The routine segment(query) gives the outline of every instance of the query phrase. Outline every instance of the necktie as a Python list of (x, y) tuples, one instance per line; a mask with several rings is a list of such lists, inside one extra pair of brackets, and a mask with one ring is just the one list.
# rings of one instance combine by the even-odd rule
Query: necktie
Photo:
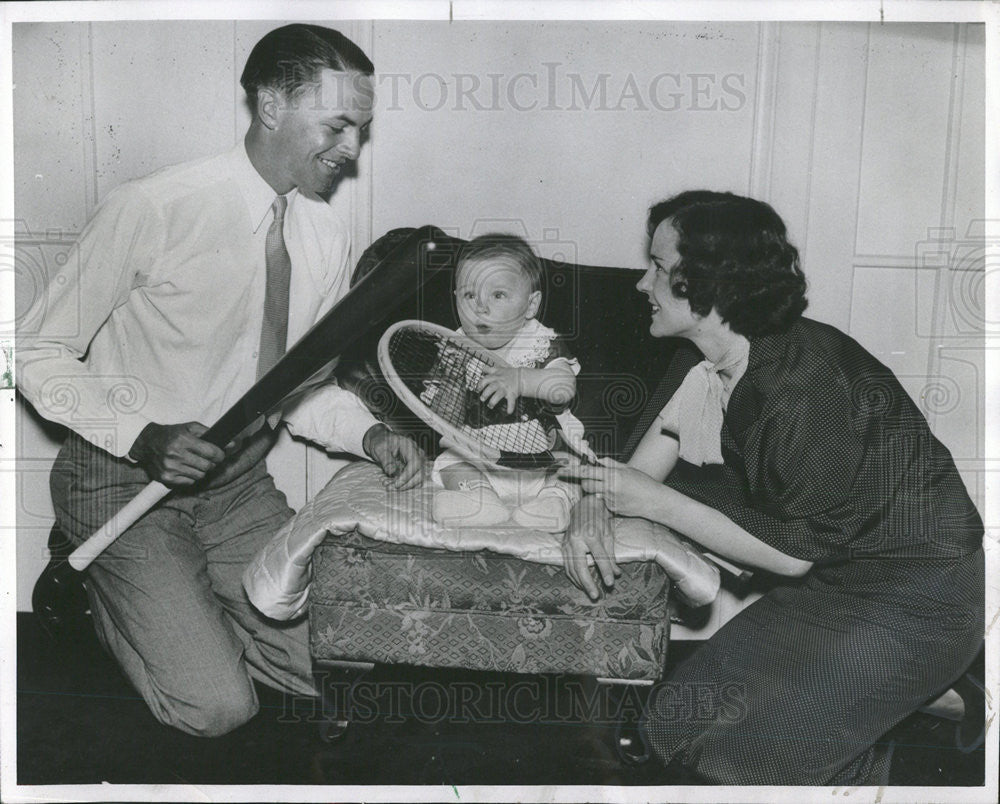
[(258, 359), (257, 376), (258, 380), (280, 359), (286, 350), (291, 262), (283, 237), (283, 222), (288, 199), (279, 194), (272, 205), (273, 221), (267, 233), (265, 246), (266, 268), (266, 284), (263, 321)]
[[(675, 394), (676, 398), (680, 457), (698, 466), (706, 464), (722, 464), (721, 435), (727, 391), (731, 391), (745, 370), (749, 352), (749, 341), (741, 338), (734, 348), (715, 364), (707, 360), (696, 365), (688, 373)], [(723, 382), (720, 372), (734, 370), (732, 378), (726, 386)]]

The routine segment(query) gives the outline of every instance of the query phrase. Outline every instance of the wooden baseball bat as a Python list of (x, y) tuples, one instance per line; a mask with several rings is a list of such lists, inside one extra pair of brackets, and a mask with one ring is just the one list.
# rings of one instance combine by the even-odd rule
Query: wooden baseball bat
[[(425, 226), (413, 232), (385, 257), (338, 303), (294, 344), (277, 363), (200, 437), (221, 448), (295, 395), (302, 394), (328, 378), (340, 355), (438, 272), (451, 266), (456, 241), (435, 227)], [(69, 563), (74, 569), (82, 571), (129, 527), (171, 491), (168, 487), (154, 480), (69, 556)]]

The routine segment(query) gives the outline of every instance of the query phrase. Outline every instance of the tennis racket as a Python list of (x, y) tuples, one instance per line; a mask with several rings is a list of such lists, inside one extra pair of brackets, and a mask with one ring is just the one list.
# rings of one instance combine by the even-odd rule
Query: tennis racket
[(509, 414), (503, 401), (492, 408), (479, 399), (478, 389), (487, 368), (509, 365), (469, 338), (444, 327), (426, 321), (406, 320), (392, 325), (380, 339), (377, 354), (380, 367), (391, 389), (412, 412), (442, 436), (442, 444), (453, 449), (475, 464), (520, 469), (547, 469), (563, 463), (553, 451), (561, 442), (591, 463), (598, 460), (584, 437), (582, 425), (567, 411), (555, 414), (542, 401), (523, 397), (518, 399), (513, 413)]

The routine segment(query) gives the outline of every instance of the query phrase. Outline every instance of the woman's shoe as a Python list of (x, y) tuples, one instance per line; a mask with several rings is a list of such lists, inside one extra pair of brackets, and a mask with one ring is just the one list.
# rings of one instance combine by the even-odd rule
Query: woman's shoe
[(964, 713), (962, 718), (955, 726), (955, 740), (956, 746), (962, 753), (970, 753), (982, 747), (985, 740), (985, 694), (983, 682), (971, 672), (967, 672), (952, 687), (962, 698), (964, 705)]
[(640, 728), (640, 724), (633, 719), (618, 720), (615, 738), (615, 746), (616, 752), (621, 762), (626, 765), (636, 767), (647, 763), (651, 757), (651, 751), (644, 738)]

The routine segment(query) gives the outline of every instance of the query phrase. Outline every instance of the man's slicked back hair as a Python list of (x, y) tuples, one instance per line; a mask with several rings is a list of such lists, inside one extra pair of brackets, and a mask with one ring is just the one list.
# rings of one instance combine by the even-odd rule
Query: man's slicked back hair
[(338, 31), (321, 26), (305, 24), (291, 24), (270, 31), (255, 45), (248, 58), (240, 80), (252, 108), (256, 108), (258, 90), (265, 87), (279, 90), (291, 98), (305, 86), (315, 83), (320, 70), (327, 68), (340, 72), (354, 72), (369, 76), (374, 73), (374, 65), (359, 47)]

